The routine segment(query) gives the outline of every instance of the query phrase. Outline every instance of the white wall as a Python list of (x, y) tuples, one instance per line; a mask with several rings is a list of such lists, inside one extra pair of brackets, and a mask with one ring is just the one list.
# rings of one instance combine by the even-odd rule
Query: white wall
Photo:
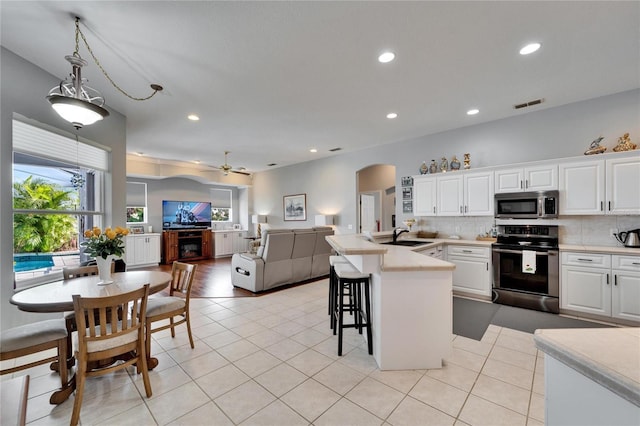
[[(601, 135), (605, 137), (601, 144), (611, 150), (621, 135), (628, 131), (634, 143), (640, 143), (640, 90), (634, 90), (554, 108), (521, 114), (511, 118), (466, 127), (360, 151), (336, 154), (328, 158), (259, 173), (254, 176), (254, 209), (268, 215), (270, 226), (285, 227), (312, 226), (314, 214), (334, 214), (338, 233), (355, 233), (356, 223), (356, 171), (372, 164), (394, 164), (396, 168), (396, 197), (400, 196), (400, 177), (418, 174), (422, 161), (437, 160), (444, 156), (450, 159), (455, 154), (460, 160), (467, 151), (471, 154), (471, 167), (474, 168), (582, 155), (592, 141)], [(491, 227), (493, 218), (437, 218), (423, 223), (424, 227), (445, 228), (447, 234), (453, 234), (457, 225), (462, 236), (471, 237), (476, 235), (480, 227)], [(308, 222), (282, 222), (282, 195), (307, 193)], [(581, 231), (568, 237), (586, 240), (600, 238), (587, 236), (600, 229), (591, 225), (591, 218), (572, 218), (567, 224)], [(596, 219), (608, 222), (615, 220), (621, 230), (626, 229), (628, 220), (638, 222), (636, 217)], [(396, 202), (397, 225), (404, 219), (413, 215), (402, 215), (402, 203)]]
[[(131, 177), (126, 180), (132, 182), (143, 182), (147, 184), (147, 206), (148, 224), (152, 226), (155, 232), (160, 232), (162, 229), (162, 200), (205, 201), (210, 201), (210, 189), (227, 189), (232, 191), (232, 222), (237, 223), (241, 222), (240, 215), (246, 214), (240, 209), (239, 196), (239, 189), (235, 187), (202, 184), (192, 179), (184, 178), (146, 179)], [(247, 220), (245, 216), (244, 221), (246, 226)]]
[[(13, 227), (12, 208), (12, 121), (15, 113), (65, 132), (74, 133), (75, 129), (59, 117), (53, 110), (45, 98), (51, 88), (58, 84), (63, 76), (53, 76), (2, 47), (0, 53), (0, 178), (0, 233), (3, 237), (0, 241), (0, 313), (2, 329), (26, 322), (45, 319), (45, 315), (21, 313), (15, 306), (8, 304), (13, 291), (13, 261), (12, 231)], [(112, 174), (106, 178), (106, 225), (124, 226), (126, 219), (126, 118), (110, 108), (110, 116), (105, 120), (80, 130), (78, 134), (85, 138), (111, 148), (111, 160)]]

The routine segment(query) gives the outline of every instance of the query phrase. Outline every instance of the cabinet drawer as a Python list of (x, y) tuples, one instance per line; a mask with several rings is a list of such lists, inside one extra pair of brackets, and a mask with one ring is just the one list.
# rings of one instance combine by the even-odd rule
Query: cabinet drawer
[(562, 264), (567, 265), (587, 267), (610, 268), (611, 264), (611, 255), (605, 254), (584, 253), (574, 252), (562, 252)]
[(635, 271), (640, 272), (640, 256), (615, 255), (612, 255), (612, 268), (622, 270)]
[(447, 255), (453, 255), (464, 256), (489, 258), (490, 254), (490, 249), (486, 247), (465, 246), (461, 246), (449, 245), (447, 248)]

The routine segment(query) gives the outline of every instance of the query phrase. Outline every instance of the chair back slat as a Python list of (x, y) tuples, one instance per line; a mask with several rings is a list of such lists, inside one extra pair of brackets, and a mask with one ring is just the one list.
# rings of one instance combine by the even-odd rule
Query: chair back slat
[(188, 297), (190, 293), (191, 286), (192, 286), (196, 268), (196, 264), (191, 264), (175, 261), (172, 266), (172, 279), (170, 289), (170, 296), (177, 292)]

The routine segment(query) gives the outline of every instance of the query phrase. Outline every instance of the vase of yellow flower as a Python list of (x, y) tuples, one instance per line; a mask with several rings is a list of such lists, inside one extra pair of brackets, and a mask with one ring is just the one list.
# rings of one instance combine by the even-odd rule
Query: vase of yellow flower
[(100, 280), (99, 284), (108, 284), (113, 282), (111, 275), (111, 268), (114, 258), (122, 256), (125, 248), (124, 237), (128, 234), (128, 230), (120, 227), (113, 228), (106, 228), (103, 232), (99, 227), (95, 227), (84, 232), (85, 240), (80, 245), (85, 248), (84, 253), (95, 258), (98, 268)]

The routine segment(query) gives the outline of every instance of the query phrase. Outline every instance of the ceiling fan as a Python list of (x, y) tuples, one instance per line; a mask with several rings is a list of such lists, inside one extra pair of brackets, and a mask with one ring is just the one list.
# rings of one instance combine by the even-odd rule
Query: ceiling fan
[(223, 165), (217, 166), (210, 166), (212, 167), (222, 171), (225, 176), (226, 176), (230, 173), (234, 173), (239, 174), (250, 176), (252, 174), (248, 172), (247, 172), (245, 168), (244, 167), (240, 167), (236, 169), (235, 169), (230, 165), (229, 165), (227, 161), (227, 157), (230, 152), (231, 151), (224, 151), (225, 161)]

